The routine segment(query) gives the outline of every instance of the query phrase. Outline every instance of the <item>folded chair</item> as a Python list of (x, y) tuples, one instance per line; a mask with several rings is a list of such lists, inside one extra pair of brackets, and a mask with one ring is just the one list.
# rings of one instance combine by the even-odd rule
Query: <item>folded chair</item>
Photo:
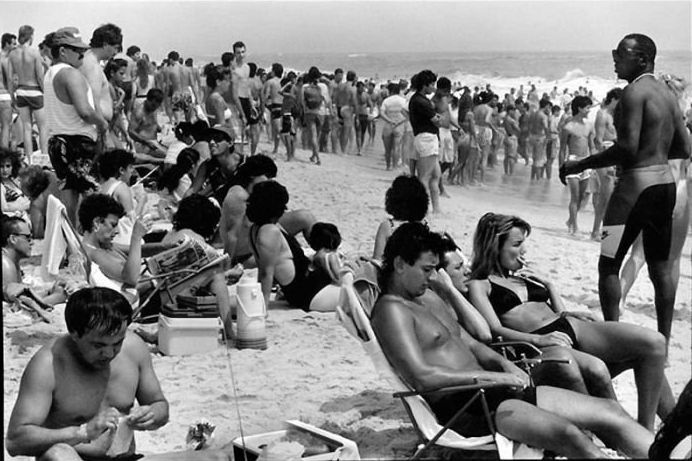
[[(431, 392), (451, 392), (465, 390), (478, 390), (475, 395), (457, 414), (447, 425), (441, 427), (436, 417), (420, 393), (413, 390), (401, 379), (386, 358), (373, 331), (368, 317), (353, 286), (353, 274), (347, 273), (342, 276), (342, 284), (339, 304), (337, 308), (337, 316), (342, 324), (351, 335), (359, 340), (378, 372), (395, 390), (394, 397), (400, 398), (418, 434), (426, 444), (421, 444), (410, 459), (418, 459), (426, 449), (435, 444), (440, 446), (462, 450), (487, 450), (496, 451), (501, 459), (531, 459), (542, 458), (542, 451), (512, 441), (495, 431), (485, 400), (484, 389), (505, 386), (497, 384), (489, 383), (459, 386), (435, 390)], [(492, 435), (477, 437), (465, 437), (449, 428), (454, 422), (476, 399), (481, 399), (489, 429)]]

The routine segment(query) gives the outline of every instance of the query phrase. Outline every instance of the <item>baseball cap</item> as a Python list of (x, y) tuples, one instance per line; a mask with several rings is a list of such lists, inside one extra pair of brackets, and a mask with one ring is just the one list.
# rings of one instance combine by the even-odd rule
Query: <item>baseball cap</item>
[(52, 43), (57, 46), (61, 45), (66, 46), (77, 48), (89, 49), (90, 47), (82, 41), (81, 36), (78, 29), (74, 27), (65, 27), (57, 30), (54, 34)]
[(230, 128), (225, 126), (217, 126), (206, 130), (204, 138), (209, 140), (226, 141), (231, 144), (230, 148), (232, 153), (233, 149), (233, 141), (234, 137)]

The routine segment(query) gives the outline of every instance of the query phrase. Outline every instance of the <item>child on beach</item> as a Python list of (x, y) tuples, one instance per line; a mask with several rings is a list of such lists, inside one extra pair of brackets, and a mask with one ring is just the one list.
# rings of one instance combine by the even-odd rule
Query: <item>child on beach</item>
[(333, 283), (340, 284), (340, 272), (342, 267), (344, 255), (338, 251), (341, 240), (341, 236), (337, 228), (334, 224), (321, 222), (317, 222), (312, 227), (309, 240), (311, 248), (316, 251), (312, 259), (311, 271), (320, 271), (328, 275), (331, 279)]

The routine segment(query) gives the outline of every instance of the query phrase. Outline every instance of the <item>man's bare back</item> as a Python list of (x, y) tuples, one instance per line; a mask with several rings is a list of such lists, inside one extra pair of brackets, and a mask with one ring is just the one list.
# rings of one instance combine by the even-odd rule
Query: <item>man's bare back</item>
[(30, 48), (28, 44), (18, 46), (8, 54), (8, 58), (11, 66), (12, 72), (17, 78), (17, 86), (21, 87), (36, 88), (43, 88), (43, 76), (44, 70), (41, 57), (38, 50)]
[(85, 54), (79, 70), (86, 78), (93, 92), (94, 100), (98, 105), (102, 114), (107, 121), (111, 121), (113, 114), (113, 101), (110, 95), (109, 86), (106, 76), (102, 69), (96, 56), (93, 51), (89, 50)]

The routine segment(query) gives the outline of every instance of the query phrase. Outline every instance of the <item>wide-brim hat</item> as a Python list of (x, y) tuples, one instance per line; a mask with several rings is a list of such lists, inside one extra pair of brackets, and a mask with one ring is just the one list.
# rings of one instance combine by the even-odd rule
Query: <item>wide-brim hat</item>
[(65, 27), (59, 29), (53, 34), (52, 41), (53, 45), (64, 46), (68, 46), (76, 48), (88, 49), (91, 47), (83, 42), (80, 34), (78, 29), (74, 27)]

